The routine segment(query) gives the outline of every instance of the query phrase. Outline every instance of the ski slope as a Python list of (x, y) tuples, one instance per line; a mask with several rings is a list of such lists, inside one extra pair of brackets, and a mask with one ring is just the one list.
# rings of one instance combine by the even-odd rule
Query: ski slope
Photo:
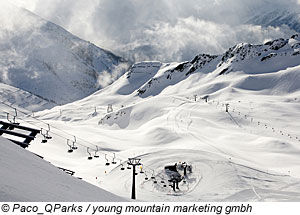
[[(142, 201), (299, 201), (300, 191), (300, 142), (299, 125), (300, 74), (299, 49), (299, 35), (286, 40), (281, 39), (261, 45), (239, 44), (220, 56), (198, 55), (190, 62), (177, 63), (141, 62), (132, 66), (130, 70), (111, 85), (81, 100), (69, 104), (38, 112), (33, 116), (19, 114), (23, 124), (34, 127), (47, 129), (47, 123), (50, 123), (50, 134), (53, 138), (45, 144), (41, 144), (42, 136), (38, 137), (27, 149), (42, 156), (53, 164), (75, 171), (77, 176), (88, 182), (122, 197), (130, 197), (132, 170), (127, 170), (126, 160), (130, 157), (140, 157), (145, 173), (137, 174), (137, 200)], [(165, 166), (185, 162), (192, 165), (193, 171), (186, 176), (186, 183), (180, 181), (179, 190), (174, 191), (168, 185), (169, 174), (164, 170)], [(68, 153), (67, 140), (76, 142), (78, 149), (72, 153)], [(88, 161), (89, 153), (101, 156)], [(14, 111), (0, 104), (1, 110)], [(225, 111), (225, 105), (229, 103), (229, 112)], [(115, 160), (117, 164), (104, 165)], [(108, 111), (108, 104), (112, 104), (112, 110)], [(150, 176), (155, 176), (156, 184)], [(119, 170), (123, 165), (126, 170)], [(6, 99), (1, 94), (1, 100)], [(208, 102), (204, 99), (208, 95)]]
[(89, 184), (81, 180), (66, 174), (62, 171), (33, 154), (21, 148), (1, 137), (0, 138), (0, 144), (1, 164), (0, 168), (1, 172), (0, 185), (0, 201), (10, 202), (17, 201), (58, 201), (62, 202), (69, 201), (101, 201), (105, 202), (110, 201), (126, 201), (126, 200)]

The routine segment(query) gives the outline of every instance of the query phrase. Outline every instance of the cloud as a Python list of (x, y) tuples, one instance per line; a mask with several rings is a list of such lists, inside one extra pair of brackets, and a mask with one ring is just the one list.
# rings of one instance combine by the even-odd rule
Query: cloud
[(299, 0), (183, 0), (112, 0), (42, 0), (15, 0), (14, 2), (31, 10), (37, 14), (62, 26), (76, 35), (92, 42), (99, 46), (136, 61), (147, 60), (175, 61), (190, 60), (195, 55), (201, 53), (220, 53), (239, 42), (260, 43), (268, 39), (274, 39), (278, 37), (287, 37), (292, 33), (287, 26), (269, 27), (263, 28), (259, 26), (246, 24), (253, 16), (264, 14), (269, 11), (284, 10), (293, 11), (298, 8)]
[(98, 75), (97, 82), (98, 87), (104, 88), (112, 83), (116, 80), (128, 70), (129, 66), (128, 64), (124, 63), (122, 64), (120, 64), (114, 68), (111, 72), (105, 71), (104, 71)]
[(160, 23), (150, 29), (145, 30), (142, 35), (136, 35), (136, 37), (133, 44), (126, 44), (124, 53), (129, 53), (133, 55), (136, 60), (150, 59), (167, 61), (171, 60), (175, 61), (188, 60), (192, 59), (196, 54), (203, 53), (217, 54), (223, 52), (231, 46), (241, 42), (256, 43), (260, 44), (269, 39), (284, 37), (293, 33), (287, 26), (277, 27), (268, 27), (264, 28), (260, 26), (246, 25), (239, 25), (234, 27), (226, 24), (220, 24), (210, 21), (206, 21), (192, 17), (181, 18), (173, 25), (166, 23)]

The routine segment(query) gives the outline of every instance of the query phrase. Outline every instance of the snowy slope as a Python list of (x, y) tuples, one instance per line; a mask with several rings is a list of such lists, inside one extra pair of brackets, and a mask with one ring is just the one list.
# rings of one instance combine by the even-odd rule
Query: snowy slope
[[(299, 110), (300, 106), (300, 79), (299, 34), (289, 39), (281, 39), (261, 45), (239, 44), (220, 56), (198, 55), (190, 62), (177, 63), (141, 62), (132, 66), (130, 70), (111, 85), (81, 100), (65, 105), (36, 113), (36, 118), (50, 124), (52, 139), (46, 144), (39, 143), (42, 139), (41, 135), (30, 145), (29, 150), (39, 154), (52, 163), (73, 170), (86, 181), (124, 197), (130, 197), (132, 171), (128, 170), (120, 170), (122, 164), (125, 168), (127, 157), (140, 157), (145, 173), (137, 174), (137, 199), (149, 201), (300, 201), (300, 158)], [(186, 176), (186, 183), (180, 182), (180, 189), (175, 192), (168, 185), (169, 174), (164, 170), (164, 166), (184, 161), (193, 166), (193, 171)], [(67, 139), (73, 140), (76, 135), (78, 150), (72, 153), (68, 153)], [(33, 118), (25, 117), (23, 124), (30, 123), (38, 128), (46, 126)], [(92, 155), (97, 152), (100, 157), (88, 160), (87, 146)], [(112, 161), (115, 152), (117, 164), (108, 166), (104, 163)], [(155, 175), (158, 184), (152, 179), (144, 179)], [(225, 112), (225, 104), (229, 104), (229, 112)], [(112, 112), (107, 110), (108, 104), (112, 105)], [(201, 98), (209, 96), (208, 102)]]
[(48, 101), (40, 97), (36, 96), (31, 93), (22, 90), (2, 83), (0, 83), (0, 101), (5, 103), (9, 105), (16, 105), (17, 107), (29, 112), (34, 112), (46, 109), (48, 109), (52, 108), (58, 104), (56, 104), (50, 101)]
[(42, 97), (58, 104), (65, 104), (83, 98), (108, 84), (124, 72), (125, 64), (125, 60), (86, 41), (82, 40), (68, 32), (62, 28), (50, 22), (44, 20), (29, 11), (1, 2), (0, 25), (0, 82), (16, 87)]
[(0, 201), (50, 201), (119, 201), (124, 201), (126, 200), (89, 184), (81, 180), (66, 174), (57, 168), (33, 154), (0, 137), (0, 144), (1, 164), (0, 168), (1, 172), (0, 185)]
[(300, 11), (293, 11), (281, 10), (279, 9), (277, 10), (265, 12), (260, 12), (260, 13), (253, 16), (245, 23), (249, 24), (260, 25), (266, 27), (270, 26), (277, 27), (287, 26), (291, 29), (295, 30), (296, 32), (300, 32)]

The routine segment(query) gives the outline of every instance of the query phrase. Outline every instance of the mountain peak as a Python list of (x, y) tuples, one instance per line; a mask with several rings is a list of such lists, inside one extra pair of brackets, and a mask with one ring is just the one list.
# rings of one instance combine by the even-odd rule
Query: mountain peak
[[(28, 11), (5, 3), (5, 7), (1, 9), (6, 11), (4, 14), (0, 15), (1, 21), (0, 33), (1, 37), (0, 46), (1, 51), (0, 60), (0, 82), (16, 87), (60, 104), (71, 102), (87, 96), (100, 89), (99, 83), (99, 79), (112, 79), (105, 82), (110, 83), (124, 73), (125, 70), (119, 71), (113, 75), (109, 75), (121, 64), (126, 63), (126, 60), (98, 47), (91, 43), (80, 39), (54, 23), (48, 22)], [(9, 13), (9, 16), (5, 13)]]

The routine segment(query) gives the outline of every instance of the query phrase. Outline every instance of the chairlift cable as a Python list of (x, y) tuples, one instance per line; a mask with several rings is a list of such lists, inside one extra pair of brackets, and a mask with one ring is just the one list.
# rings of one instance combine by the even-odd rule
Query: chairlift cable
[[(50, 124), (45, 122), (44, 121), (37, 118), (31, 116), (31, 112), (30, 114), (24, 113), (26, 112), (19, 110), (21, 109), (16, 108), (11, 105), (5, 103), (1, 101), (0, 102), (0, 103), (4, 104), (4, 105), (17, 111), (23, 114), (25, 115), (23, 116), (30, 118), (43, 124), (47, 126), (50, 131)], [(77, 137), (76, 136), (70, 133), (56, 127), (51, 125), (52, 128), (57, 130), (67, 135), (73, 136), (75, 138)], [(84, 142), (95, 147), (99, 145), (94, 144), (79, 137), (76, 138), (80, 140), (82, 141), (80, 142)], [(19, 117), (18, 117), (21, 121), (25, 122), (38, 128), (40, 128), (40, 127), (23, 119)], [(51, 133), (57, 136), (67, 140), (68, 138), (65, 137), (52, 131), (51, 132)], [(85, 145), (78, 142), (76, 142), (77, 144), (78, 145), (82, 147), (89, 148), (89, 147)], [(122, 158), (128, 160), (126, 159), (129, 159), (119, 155), (117, 156), (121, 158), (117, 158), (118, 160), (122, 160)], [(106, 153), (100, 151), (99, 153), (105, 155), (107, 155)], [(155, 170), (147, 166), (148, 170), (149, 169), (153, 171)], [(3, 111), (4, 113), (8, 113), (9, 112)], [(108, 155), (109, 157), (113, 157), (109, 155)]]

